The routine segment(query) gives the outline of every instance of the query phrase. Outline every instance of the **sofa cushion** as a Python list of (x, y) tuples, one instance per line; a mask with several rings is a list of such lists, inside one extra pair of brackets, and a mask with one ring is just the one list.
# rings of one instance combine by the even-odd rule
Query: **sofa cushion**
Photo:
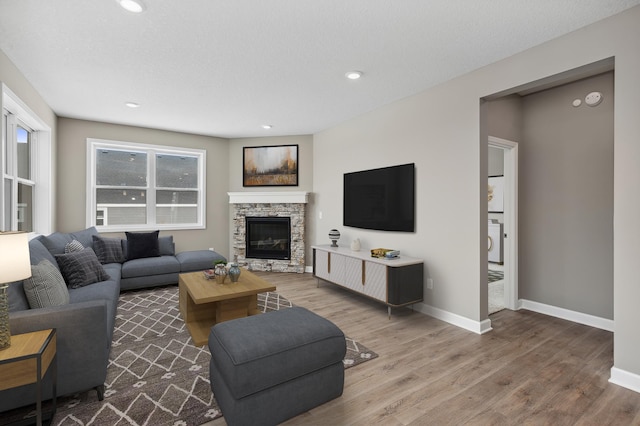
[(76, 231), (71, 234), (73, 238), (79, 241), (85, 247), (92, 247), (93, 241), (92, 237), (99, 234), (95, 227), (90, 227), (80, 231)]
[(69, 303), (69, 293), (63, 277), (57, 267), (45, 259), (38, 264), (31, 266), (31, 270), (32, 276), (24, 280), (23, 287), (31, 309), (65, 305)]
[(63, 276), (67, 284), (71, 288), (76, 288), (102, 281), (108, 280), (109, 277), (100, 263), (94, 251), (90, 247), (81, 251), (64, 254), (60, 254), (54, 255), (57, 261)]
[(101, 264), (114, 263), (121, 263), (125, 261), (125, 259), (122, 248), (121, 239), (119, 238), (109, 238), (93, 235), (93, 248)]
[(15, 312), (22, 311), (30, 309), (29, 303), (25, 293), (24, 288), (23, 281), (19, 281), (10, 284), (8, 288), (8, 292), (9, 312)]
[(71, 243), (74, 239), (72, 235), (68, 233), (55, 232), (47, 236), (42, 236), (41, 240), (43, 244), (49, 251), (53, 255), (60, 254), (64, 254), (64, 250), (67, 244)]
[[(106, 320), (107, 324), (108, 342), (111, 342), (115, 324), (115, 320), (120, 291), (119, 281), (114, 279), (110, 279), (94, 284), (69, 290), (70, 300), (72, 304), (76, 303), (87, 302), (102, 300), (106, 301), (107, 311), (107, 315)], [(86, 348), (86, 350), (94, 350), (91, 348)]]
[(190, 272), (203, 270), (213, 268), (215, 261), (220, 260), (227, 262), (224, 257), (215, 251), (207, 250), (197, 250), (193, 251), (187, 251), (179, 253), (176, 256), (180, 264), (180, 272)]
[(64, 249), (64, 253), (68, 253), (83, 250), (85, 247), (79, 241), (74, 239), (70, 243), (66, 244)]
[(57, 263), (54, 257), (51, 253), (45, 246), (42, 241), (43, 236), (30, 240), (29, 243), (30, 261), (32, 265), (37, 265), (41, 261), (45, 259), (50, 261), (54, 266), (57, 266)]
[(160, 256), (160, 253), (158, 239), (159, 231), (155, 231), (151, 232), (143, 233), (126, 232), (127, 240), (127, 260), (137, 259), (149, 257), (155, 257)]
[(180, 265), (176, 257), (172, 256), (160, 256), (162, 257), (145, 258), (129, 260), (122, 264), (121, 277), (123, 278), (130, 278), (175, 273), (180, 272)]
[(49, 235), (40, 237), (43, 244), (53, 255), (64, 253), (65, 246), (74, 240), (78, 241), (85, 247), (92, 247), (92, 235), (99, 235), (95, 227), (91, 227), (84, 230), (71, 233), (66, 233), (56, 232)]
[(169, 235), (170, 236), (163, 236), (158, 238), (159, 247), (160, 255), (163, 256), (171, 256), (175, 255), (175, 245), (173, 240), (173, 236)]

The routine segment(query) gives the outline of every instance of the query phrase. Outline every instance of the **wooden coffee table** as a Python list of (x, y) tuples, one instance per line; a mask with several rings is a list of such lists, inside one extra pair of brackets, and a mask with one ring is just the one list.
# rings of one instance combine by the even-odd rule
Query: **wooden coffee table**
[(203, 272), (188, 273), (179, 275), (179, 306), (181, 315), (186, 324), (195, 345), (200, 346), (207, 344), (211, 327), (217, 323), (260, 313), (257, 307), (257, 294), (265, 292), (275, 291), (277, 287), (248, 271), (243, 269), (237, 283), (231, 283), (228, 277), (224, 284), (219, 284), (213, 279), (209, 280), (205, 278)]

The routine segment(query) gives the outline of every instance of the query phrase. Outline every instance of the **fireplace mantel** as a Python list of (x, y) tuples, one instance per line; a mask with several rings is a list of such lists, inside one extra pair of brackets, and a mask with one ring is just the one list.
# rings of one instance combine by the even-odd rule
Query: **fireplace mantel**
[(292, 191), (275, 192), (271, 191), (272, 192), (228, 192), (230, 204), (259, 203), (263, 204), (272, 203), (293, 204), (308, 203), (308, 192)]

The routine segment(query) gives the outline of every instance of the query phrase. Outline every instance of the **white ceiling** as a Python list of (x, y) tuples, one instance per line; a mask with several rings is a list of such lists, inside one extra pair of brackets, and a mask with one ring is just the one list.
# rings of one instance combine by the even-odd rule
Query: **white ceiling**
[[(59, 116), (125, 124), (231, 138), (282, 135), (312, 134), (387, 103), (400, 99), (637, 5), (640, 0), (395, 0), (144, 0), (148, 10), (139, 16), (125, 11), (113, 0), (0, 0), (0, 47)], [(356, 82), (345, 79), (344, 74), (350, 70), (362, 70), (365, 76)], [(126, 101), (139, 102), (140, 109), (126, 108)], [(262, 124), (273, 124), (272, 130), (263, 130)]]

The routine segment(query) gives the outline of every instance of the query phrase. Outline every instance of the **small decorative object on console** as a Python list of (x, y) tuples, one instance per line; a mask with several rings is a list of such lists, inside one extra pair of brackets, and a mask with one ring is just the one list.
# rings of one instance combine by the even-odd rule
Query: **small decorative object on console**
[(378, 248), (374, 249), (371, 249), (371, 256), (377, 258), (394, 258), (399, 257), (400, 252), (397, 250), (388, 249), (382, 248)]
[(215, 276), (215, 271), (212, 269), (207, 269), (209, 270), (204, 270), (203, 273), (206, 279), (213, 279)]
[(360, 251), (361, 247), (361, 244), (359, 239), (357, 238), (351, 242), (351, 250), (354, 251)]
[(339, 240), (340, 236), (340, 232), (336, 229), (331, 229), (329, 232), (329, 237), (332, 242), (331, 247), (338, 247), (337, 242)]

